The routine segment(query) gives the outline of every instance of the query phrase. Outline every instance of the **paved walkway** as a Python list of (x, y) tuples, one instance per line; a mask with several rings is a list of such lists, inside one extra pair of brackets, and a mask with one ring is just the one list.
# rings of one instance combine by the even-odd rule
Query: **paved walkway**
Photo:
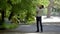
[[(18, 28), (14, 29), (11, 31), (7, 31), (1, 32), (0, 30), (0, 32), (5, 34), (6, 33), (7, 34), (8, 33), (12, 34), (10, 33), (15, 34), (23, 33), (21, 34), (29, 33), (40, 34), (38, 33), (43, 34), (60, 34), (60, 26), (58, 25), (44, 25), (43, 23), (43, 32), (42, 33), (38, 32), (36, 32), (36, 25), (19, 25)], [(13, 32), (13, 30), (14, 30), (14, 31)]]
[(49, 32), (37, 33), (27, 33), (15, 32), (3, 32), (5, 33), (0, 33), (1, 34), (60, 34), (60, 32)]
[(1, 34), (60, 34), (60, 32), (50, 32), (38, 33), (27, 33), (15, 32), (3, 32), (5, 33), (0, 33)]
[[(36, 25), (20, 25), (19, 27), (14, 30), (22, 32), (28, 33), (26, 32), (31, 33), (35, 33), (36, 31)], [(43, 32), (60, 32), (60, 25), (44, 25), (43, 23)]]

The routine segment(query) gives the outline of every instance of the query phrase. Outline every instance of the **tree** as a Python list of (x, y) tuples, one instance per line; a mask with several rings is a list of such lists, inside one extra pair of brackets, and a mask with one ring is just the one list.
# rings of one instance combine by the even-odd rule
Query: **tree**
[[(48, 9), (47, 15), (48, 19), (51, 15), (52, 10), (56, 11), (55, 12), (60, 14), (59, 12), (60, 10), (60, 3), (59, 5), (60, 1), (60, 0), (50, 0), (50, 3), (47, 9)], [(49, 9), (49, 7), (50, 7), (50, 8)]]
[[(0, 10), (2, 15), (2, 22), (0, 24), (3, 24), (4, 23), (4, 19), (6, 17), (6, 13), (9, 12), (10, 14), (8, 14), (9, 16), (7, 17), (10, 20), (12, 19), (12, 17), (14, 17), (14, 16), (19, 14), (21, 15), (22, 13), (25, 13), (25, 15), (23, 14), (24, 16), (23, 18), (28, 21), (29, 20), (30, 21), (30, 17), (31, 17), (36, 14), (34, 14), (36, 9), (35, 8), (36, 8), (36, 5), (38, 3), (37, 0), (0, 0)], [(28, 15), (28, 13), (30, 14)], [(25, 19), (25, 17), (27, 18)], [(34, 11), (34, 12), (33, 12)], [(30, 15), (30, 16), (29, 15)], [(28, 16), (29, 16), (29, 17)]]
[(6, 17), (4, 15), (6, 11), (6, 9), (7, 1), (5, 0), (0, 0), (1, 4), (0, 2), (0, 11), (2, 15), (2, 23), (0, 23), (2, 25), (4, 21), (4, 17)]
[(52, 10), (52, 8), (54, 4), (54, 0), (49, 0), (50, 2), (50, 3), (47, 8), (48, 10), (47, 14), (47, 18), (50, 18)]

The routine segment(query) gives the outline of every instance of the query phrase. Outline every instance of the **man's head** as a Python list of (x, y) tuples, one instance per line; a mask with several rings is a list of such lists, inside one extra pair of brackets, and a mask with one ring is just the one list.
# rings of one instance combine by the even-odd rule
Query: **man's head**
[(39, 8), (40, 9), (44, 8), (44, 5), (37, 5)]
[(41, 9), (45, 7), (42, 5), (38, 8)]

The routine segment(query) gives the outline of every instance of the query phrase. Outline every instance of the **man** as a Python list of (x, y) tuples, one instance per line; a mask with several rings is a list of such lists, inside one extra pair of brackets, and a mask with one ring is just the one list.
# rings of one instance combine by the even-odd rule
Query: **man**
[(39, 32), (39, 23), (40, 21), (41, 32), (43, 32), (42, 22), (41, 18), (44, 6), (42, 5), (37, 5), (36, 9), (37, 11), (36, 10), (37, 16), (36, 16), (37, 28), (37, 32)]

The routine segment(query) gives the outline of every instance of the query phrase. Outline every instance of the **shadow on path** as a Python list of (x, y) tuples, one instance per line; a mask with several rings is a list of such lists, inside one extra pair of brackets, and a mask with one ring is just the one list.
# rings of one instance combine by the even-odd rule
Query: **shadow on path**
[[(36, 31), (36, 25), (20, 25), (18, 28), (14, 29), (14, 30), (27, 33), (35, 33)], [(43, 32), (60, 32), (60, 25), (44, 25), (43, 23)]]

